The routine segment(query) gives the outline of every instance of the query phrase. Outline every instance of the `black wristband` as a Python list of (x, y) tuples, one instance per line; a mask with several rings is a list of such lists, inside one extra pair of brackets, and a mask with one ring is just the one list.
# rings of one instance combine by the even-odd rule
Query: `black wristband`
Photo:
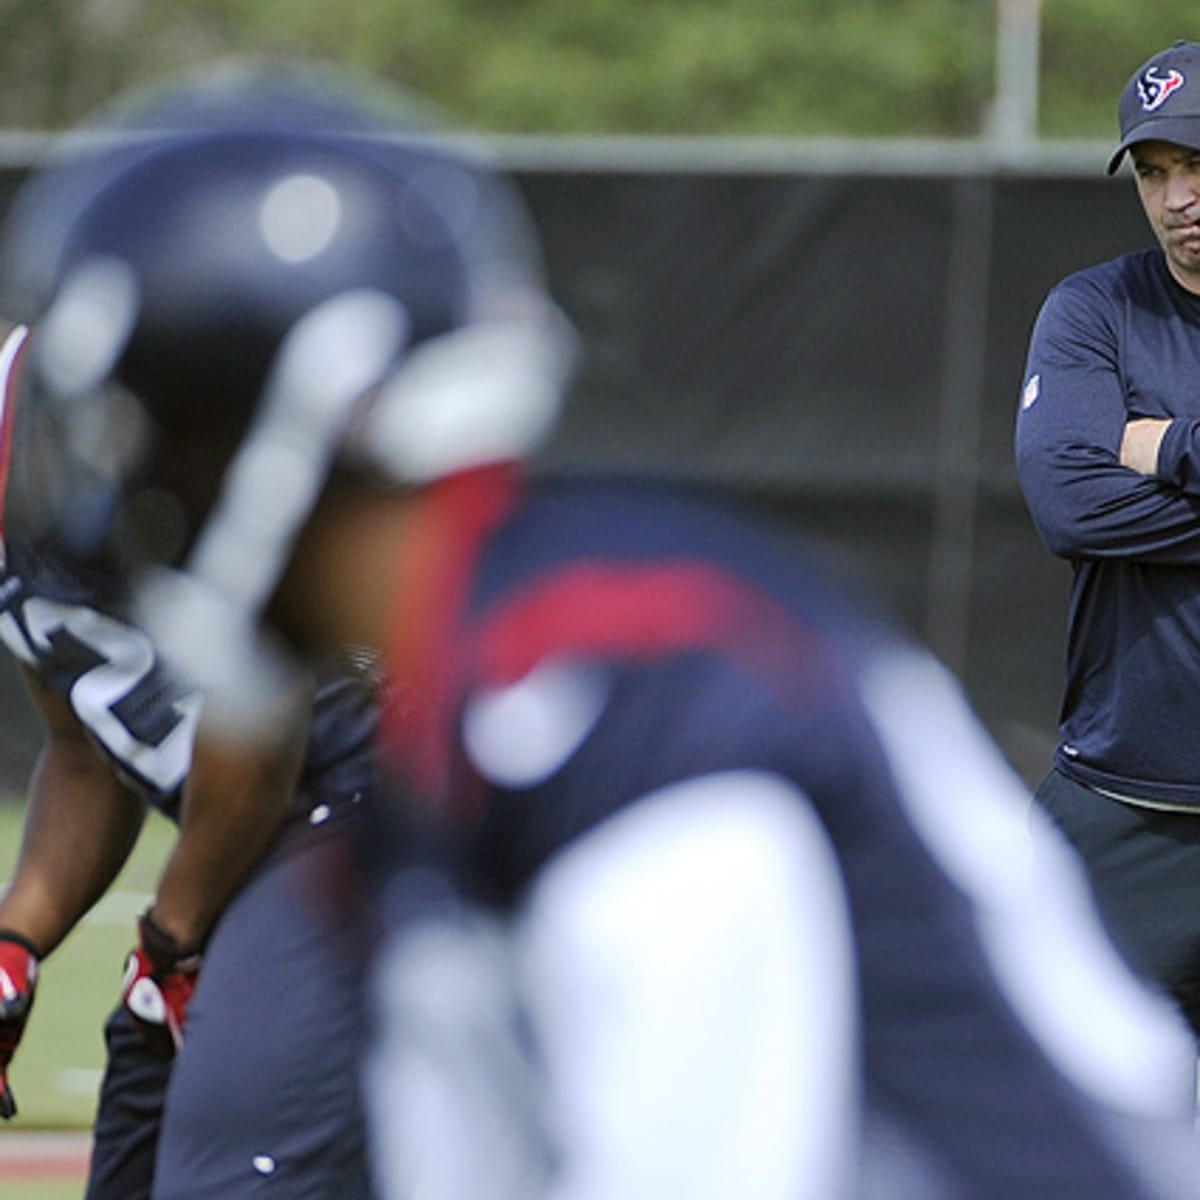
[(5, 928), (0, 928), (0, 941), (11, 942), (19, 945), (40, 962), (42, 956), (38, 948), (25, 936), (13, 930)]
[(164, 974), (170, 973), (199, 955), (201, 947), (190, 948), (181, 946), (173, 936), (156, 923), (152, 915), (152, 909), (148, 908), (139, 920), (139, 928), (143, 949), (157, 972)]

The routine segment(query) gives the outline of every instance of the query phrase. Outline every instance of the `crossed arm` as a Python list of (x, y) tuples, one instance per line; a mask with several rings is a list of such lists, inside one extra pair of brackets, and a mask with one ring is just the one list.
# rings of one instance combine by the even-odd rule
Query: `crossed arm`
[(1016, 429), (1016, 464), (1027, 506), (1044, 543), (1053, 553), (1070, 560), (1120, 560), (1167, 566), (1200, 566), (1200, 489), (1188, 480), (1195, 475), (1192, 421), (1169, 420), (1164, 400), (1154, 398), (1170, 388), (1172, 375), (1165, 367), (1144, 380), (1138, 404), (1147, 416), (1131, 420), (1127, 380), (1122, 373), (1118, 349), (1121, 333), (1107, 297), (1081, 285), (1055, 290), (1043, 308), (1034, 330), (1025, 373), (1026, 383)]

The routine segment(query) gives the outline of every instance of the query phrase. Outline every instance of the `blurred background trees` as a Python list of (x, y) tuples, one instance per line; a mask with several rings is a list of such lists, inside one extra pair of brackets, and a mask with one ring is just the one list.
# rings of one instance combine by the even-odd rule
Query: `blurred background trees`
[[(997, 0), (0, 0), (0, 128), (46, 130), (72, 123), (119, 89), (216, 57), (251, 53), (319, 56), (368, 67), (424, 93), (466, 124), (496, 133), (575, 133), (692, 135), (978, 137), (989, 133), (997, 80)], [(1044, 138), (1110, 137), (1115, 97), (1134, 65), (1177, 37), (1200, 37), (1200, 18), (1175, 0), (1043, 0), (1037, 133)]]

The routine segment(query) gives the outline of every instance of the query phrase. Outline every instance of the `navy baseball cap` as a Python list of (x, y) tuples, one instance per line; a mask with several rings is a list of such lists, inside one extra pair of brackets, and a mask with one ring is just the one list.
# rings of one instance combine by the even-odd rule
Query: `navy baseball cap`
[(1177, 41), (1169, 48), (1159, 52), (1138, 69), (1123, 89), (1118, 109), (1122, 140), (1111, 156), (1107, 170), (1110, 175), (1116, 171), (1126, 151), (1135, 143), (1150, 140), (1163, 140), (1200, 150), (1200, 43)]

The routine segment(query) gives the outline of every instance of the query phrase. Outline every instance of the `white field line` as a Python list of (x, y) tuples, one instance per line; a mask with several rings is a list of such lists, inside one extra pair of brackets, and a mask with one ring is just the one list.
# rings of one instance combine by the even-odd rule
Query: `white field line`
[(65, 1067), (56, 1071), (54, 1076), (56, 1089), (60, 1094), (68, 1096), (94, 1096), (98, 1093), (103, 1076), (103, 1070), (98, 1068)]

